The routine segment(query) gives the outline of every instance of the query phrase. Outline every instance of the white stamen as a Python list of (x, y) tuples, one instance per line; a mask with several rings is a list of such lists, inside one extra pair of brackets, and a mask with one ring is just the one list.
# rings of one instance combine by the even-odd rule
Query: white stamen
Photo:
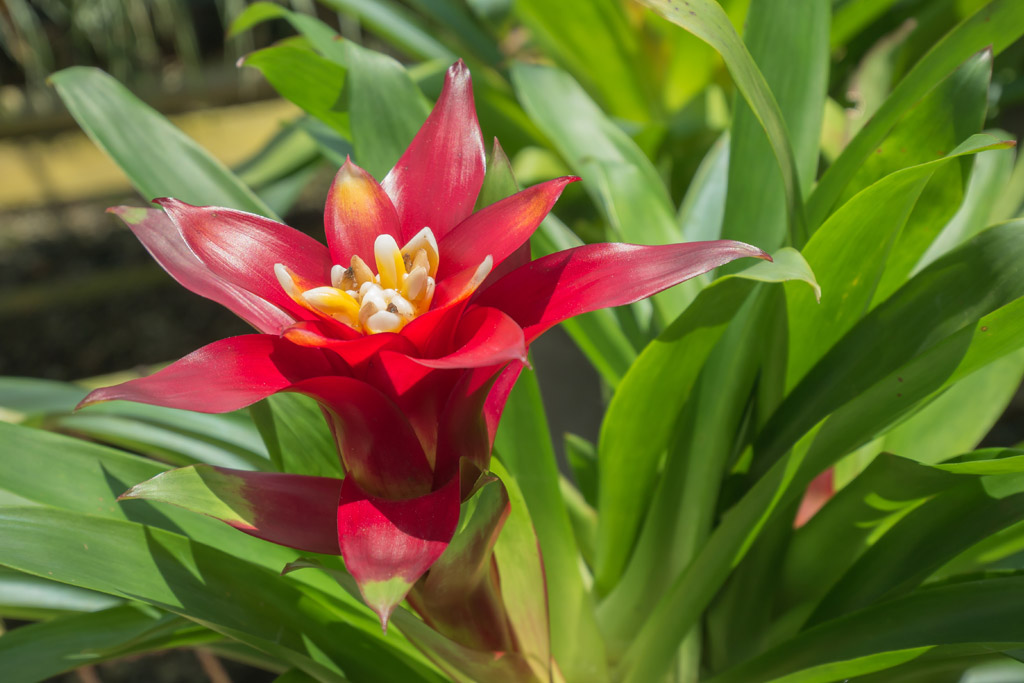
[(472, 279), (471, 284), (472, 288), (475, 289), (483, 282), (490, 273), (493, 267), (493, 259), (491, 255), (487, 255), (478, 267)]
[(358, 319), (361, 327), (366, 328), (368, 319), (380, 310), (374, 302), (368, 301), (363, 303), (359, 311)]
[(274, 265), (274, 273), (280, 285), (287, 294), (294, 299), (300, 297), (301, 293), (295, 284), (294, 280), (289, 270), (282, 264), (278, 263)]
[(395, 261), (395, 253), (400, 251), (396, 241), (390, 234), (381, 234), (376, 239), (374, 243), (374, 254), (377, 265), (379, 281), (383, 284), (396, 284), (398, 281), (398, 274)]
[(407, 319), (411, 319), (415, 314), (415, 311), (411, 303), (399, 294), (396, 293), (392, 298), (391, 296), (389, 303), (397, 310), (398, 314)]
[(342, 289), (343, 287), (342, 282), (347, 269), (340, 265), (336, 264), (332, 266), (330, 273), (331, 282), (332, 286), (338, 289)]
[(383, 310), (375, 313), (368, 318), (365, 324), (368, 331), (372, 333), (387, 332), (395, 331), (401, 327), (403, 321), (398, 315), (387, 310)]
[(371, 303), (379, 310), (383, 310), (387, 308), (388, 300), (384, 295), (379, 285), (369, 288), (367, 292), (363, 294), (361, 300), (364, 305)]
[(415, 267), (409, 274), (403, 284), (403, 288), (407, 297), (411, 300), (417, 300), (424, 290), (428, 276), (425, 267)]

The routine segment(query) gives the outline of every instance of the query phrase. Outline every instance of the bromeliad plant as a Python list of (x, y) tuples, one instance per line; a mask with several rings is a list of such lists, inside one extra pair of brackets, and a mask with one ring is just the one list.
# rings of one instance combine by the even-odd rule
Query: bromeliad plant
[(409, 601), (427, 622), (463, 645), (507, 654), (517, 650), (500, 594), (500, 573), (489, 569), (491, 548), (508, 510), (500, 504), (473, 523), (442, 565), (420, 582), (451, 545), (463, 503), (473, 497), (488, 467), (494, 432), (509, 392), (525, 361), (529, 342), (565, 318), (604, 306), (628, 304), (741, 257), (768, 257), (756, 248), (728, 240), (660, 246), (600, 244), (577, 247), (530, 262), (527, 241), (572, 177), (548, 181), (472, 212), (485, 177), (484, 149), (467, 68), (460, 62), (450, 67), (437, 105), (382, 185), (348, 159), (333, 181), (325, 207), (326, 247), (300, 232), (260, 216), (219, 207), (195, 207), (173, 199), (156, 199), (162, 210), (115, 208), (154, 256), (180, 283), (226, 305), (262, 332), (218, 341), (151, 375), (91, 392), (80, 406), (118, 399), (213, 413), (238, 410), (281, 390), (306, 394), (321, 403), (340, 455), (344, 479), (316, 478), (298, 474), (224, 470), (175, 470), (136, 486), (122, 496), (174, 502), (220, 518), (222, 513), (194, 504), (197, 487), (230, 504), (226, 522), (257, 537), (309, 552), (341, 554), (364, 599), (386, 627), (391, 611), (417, 586)]
[[(238, 314), (259, 332), (217, 341), (152, 374), (94, 390), (15, 379), (0, 383), (0, 402), (23, 425), (0, 424), (4, 464), (0, 471), (1, 587), (31, 585), (51, 602), (0, 599), (1, 615), (49, 619), (0, 637), (0, 669), (32, 682), (89, 660), (192, 644), (283, 672), (282, 681), (802, 681), (951, 681), (988, 667), (1019, 677), (1024, 589), (1018, 556), (1024, 532), (1024, 451), (976, 448), (1024, 376), (1023, 168), (1007, 135), (986, 126), (993, 61), (1024, 34), (1024, 8), (1014, 0), (956, 4), (888, 37), (873, 33), (864, 17), (897, 29), (885, 3), (754, 0), (743, 22), (742, 3), (647, 0), (663, 17), (611, 0), (500, 3), (408, 3), (432, 13), (418, 20), (394, 3), (327, 3), (351, 10), (421, 65), (410, 69), (338, 36), (313, 18), (258, 2), (237, 19), (236, 32), (271, 18), (286, 18), (301, 36), (246, 58), (305, 112), (246, 173), (267, 182), (258, 195), (102, 73), (70, 69), (51, 78), (80, 124), (123, 168), (159, 209), (113, 208), (176, 281)], [(559, 473), (528, 349), (539, 334), (560, 323), (598, 372), (610, 398), (596, 445), (576, 436), (565, 441), (572, 479)], [(325, 206), (326, 245), (276, 222), (273, 209), (325, 159), (337, 170)], [(464, 53), (475, 74), (482, 127), (511, 141), (512, 163), (497, 144), (486, 160), (469, 75), (452, 53)], [(736, 86), (736, 102), (726, 123), (712, 112), (724, 65)], [(559, 207), (590, 245), (548, 213), (576, 173), (590, 200), (568, 194)], [(861, 111), (827, 97), (847, 90)], [(519, 192), (515, 175), (544, 181)], [(440, 92), (429, 116), (422, 92)], [(673, 192), (696, 165), (684, 197)], [(516, 52), (526, 26), (535, 40)]]

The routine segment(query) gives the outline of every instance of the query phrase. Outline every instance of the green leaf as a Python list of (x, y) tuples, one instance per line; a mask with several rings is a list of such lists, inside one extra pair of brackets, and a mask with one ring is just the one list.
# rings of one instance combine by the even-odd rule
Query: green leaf
[(73, 67), (53, 74), (49, 79), (72, 115), (89, 137), (118, 164), (141, 195), (148, 199), (171, 196), (191, 204), (225, 206), (277, 218), (266, 205), (221, 163), (215, 159), (161, 115), (133, 95), (113, 78), (98, 69), (87, 67)]
[(497, 139), (495, 138), (490, 152), (487, 157), (485, 177), (476, 201), (475, 210), (481, 209), (516, 193), (521, 189), (515, 177), (511, 163)]
[(999, 419), (1019, 387), (1024, 373), (1024, 355), (1017, 351), (996, 361), (953, 385), (920, 411), (888, 432), (880, 445), (881, 449), (927, 464), (934, 464), (975, 448)]
[(310, 50), (290, 45), (278, 45), (253, 52), (241, 62), (246, 66), (258, 69), (272, 86), (283, 96), (345, 137), (350, 137), (350, 116), (342, 96), (347, 77), (346, 70), (334, 62), (320, 56)]
[[(538, 680), (532, 676), (531, 666), (521, 654), (514, 652), (496, 653), (469, 648), (446, 637), (400, 605), (391, 615), (391, 623), (397, 626), (402, 632), (420, 651), (425, 653), (454, 683), (475, 683), (482, 680), (494, 681), (498, 683), (517, 683), (524, 681), (531, 683)], [(351, 575), (339, 569), (325, 567), (315, 560), (301, 558), (285, 567), (284, 573), (288, 574), (301, 569), (319, 569), (324, 571), (353, 596), (359, 596), (359, 590)]]
[(249, 409), (276, 469), (287, 473), (340, 478), (344, 474), (335, 442), (318, 403), (309, 397), (291, 392), (283, 392), (269, 396)]
[[(891, 299), (874, 310), (847, 334), (784, 402), (762, 434), (765, 440), (757, 444), (753, 466), (764, 468), (768, 460), (773, 464), (723, 517), (700, 553), (671, 587), (638, 634), (619, 667), (624, 681), (647, 681), (666, 669), (674, 656), (674, 646), (683, 640), (722, 583), (773, 513), (793, 503), (812, 478), (835, 459), (862, 444), (916, 403), (941, 387), (944, 381), (954, 381), (1021, 346), (1020, 312), (1024, 307), (1016, 270), (1024, 243), (1024, 224), (993, 227), (921, 273)], [(812, 432), (788, 455), (782, 456), (822, 418), (854, 396), (856, 400), (831, 417), (820, 430)]]
[(582, 437), (566, 432), (564, 439), (564, 450), (576, 484), (587, 503), (595, 506), (597, 499), (598, 478), (597, 463), (597, 453), (595, 445)]
[(245, 411), (221, 414), (203, 414), (190, 411), (125, 401), (116, 401), (89, 406), (88, 410), (76, 413), (75, 417), (90, 415), (115, 416), (158, 427), (201, 439), (209, 444), (237, 453), (239, 457), (251, 463), (258, 469), (266, 467), (268, 454), (258, 432)]
[(780, 169), (786, 198), (786, 206), (791, 244), (801, 247), (806, 239), (806, 231), (800, 186), (801, 181), (781, 109), (759, 69), (720, 5), (712, 0), (688, 0), (684, 6), (670, 0), (641, 0), (641, 3), (653, 9), (670, 21), (682, 27), (710, 45), (721, 55), (737, 87), (765, 132)]
[(997, 462), (991, 464), (1014, 470), (1008, 474), (978, 477), (968, 472), (958, 475), (962, 482), (905, 511), (848, 569), (830, 589), (810, 616), (808, 624), (812, 626), (864, 607), (896, 598), (910, 591), (950, 560), (988, 536), (1024, 519), (1024, 482), (1020, 475), (1024, 470), (1024, 458), (1010, 458), (1014, 464)]
[[(755, 447), (754, 472), (763, 472), (820, 420), (862, 394), (912, 358), (961, 330), (970, 330), (980, 318), (1024, 295), (1024, 283), (1016, 269), (1016, 258), (1024, 258), (1024, 224), (1011, 224), (992, 228), (922, 271), (890, 298), (867, 314), (828, 351), (786, 398), (759, 436)], [(912, 384), (902, 391), (890, 385), (863, 407), (877, 416), (877, 409), (915, 389)], [(912, 406), (902, 398), (903, 411)]]
[(468, 10), (465, 2), (458, 0), (410, 0), (409, 4), (419, 11), (421, 16), (430, 17), (434, 22), (453, 34), (455, 38), (454, 42), (449, 40), (449, 45), (459, 54), (472, 54), (493, 67), (503, 61), (503, 55), (499, 47), (497, 38), (481, 28), (474, 17)]
[(604, 681), (608, 679), (602, 641), (594, 618), (592, 598), (584, 585), (578, 569), (579, 556), (570, 520), (559, 489), (559, 475), (536, 376), (531, 370), (524, 370), (512, 391), (505, 407), (495, 440), (495, 450), (521, 489), (535, 527), (543, 558), (549, 599), (551, 644), (552, 651), (566, 680)]
[(278, 18), (288, 21), (294, 29), (308, 39), (311, 46), (323, 57), (341, 66), (346, 66), (343, 49), (337, 33), (329, 26), (314, 16), (291, 11), (280, 5), (269, 2), (255, 2), (243, 10), (233, 21), (228, 33), (229, 37), (235, 36), (261, 23)]
[(644, 350), (617, 388), (603, 422), (598, 446), (600, 479), (598, 496), (599, 528), (596, 582), (600, 592), (607, 593), (617, 582), (629, 556), (640, 521), (653, 492), (659, 459), (668, 443), (673, 427), (709, 354), (736, 313), (759, 281), (772, 282), (799, 279), (817, 287), (800, 253), (785, 248), (774, 256), (776, 262), (758, 264), (737, 275), (720, 279), (701, 292), (684, 313)]
[(0, 617), (28, 620), (44, 619), (73, 612), (94, 612), (121, 604), (121, 600), (110, 596), (50, 581), (34, 576), (0, 568)]
[(23, 417), (69, 412), (84, 398), (88, 390), (73, 384), (36, 378), (20, 377), (0, 377), (0, 407), (8, 411), (13, 411)]
[(830, 44), (833, 50), (845, 45), (876, 19), (884, 14), (897, 0), (848, 0), (839, 5), (832, 19), (830, 33)]
[(5, 546), (0, 557), (1, 564), (55, 580), (143, 601), (201, 623), (218, 632), (251, 645), (326, 682), (397, 680), (440, 680), (427, 667), (401, 650), (399, 641), (385, 640), (371, 620), (355, 620), (345, 614), (350, 608), (305, 585), (283, 578), (277, 573), (179, 535), (144, 525), (55, 509), (0, 507), (0, 525), (4, 530)]
[(764, 352), (771, 328), (779, 316), (782, 291), (762, 288), (743, 304), (709, 354), (686, 402), (671, 419), (675, 426), (666, 447), (667, 455), (638, 539), (621, 580), (601, 604), (598, 612), (601, 625), (611, 647), (623, 650), (674, 579), (698, 552), (713, 527), (720, 488), (731, 460), (742, 447), (743, 423), (756, 379), (762, 370)]
[[(797, 4), (784, 0), (768, 0), (751, 4), (745, 27), (744, 40), (777, 100), (786, 128), (790, 132), (801, 197), (809, 190), (816, 176), (829, 66), (828, 37), (830, 13), (830, 0), (816, 0)], [(737, 100), (731, 128), (728, 189), (722, 237), (751, 243), (771, 252), (784, 245), (787, 237), (786, 189), (770, 144), (758, 118), (744, 101)]]
[(896, 123), (922, 98), (972, 55), (990, 46), (994, 54), (998, 55), (1024, 33), (1024, 5), (1014, 0), (993, 0), (961, 23), (944, 37), (902, 78), (889, 97), (823, 175), (807, 203), (807, 221), (812, 231), (825, 220), (845, 188), (858, 170)]
[(965, 194), (964, 201), (957, 212), (941, 231), (915, 266), (915, 271), (921, 270), (938, 257), (978, 234), (982, 230), (992, 224), (991, 218), (992, 210), (996, 202), (1005, 190), (1013, 168), (1014, 154), (1013, 149), (998, 149), (980, 153), (975, 160), (974, 168)]
[(870, 545), (902, 518), (933, 496), (954, 486), (962, 480), (938, 469), (923, 466), (901, 457), (883, 453), (871, 462), (866, 469), (840, 490), (807, 524), (796, 531), (786, 552), (780, 588), (779, 606), (800, 613), (797, 624), (804, 622), (813, 608), (842, 575)]
[[(120, 451), (45, 431), (0, 423), (0, 441), (6, 445), (0, 452), (0, 492), (6, 491), (32, 503), (56, 507), (79, 514), (96, 515), (118, 520), (129, 520), (187, 535), (193, 539), (277, 571), (295, 556), (295, 551), (253, 538), (211, 518), (172, 506), (141, 501), (118, 502), (117, 498), (135, 484), (148, 480), (164, 471), (164, 465)], [(362, 616), (362, 608), (354, 601), (350, 608)], [(333, 586), (333, 582), (323, 581), (318, 587)], [(366, 615), (367, 624), (377, 623)]]
[(868, 187), (834, 213), (812, 237), (802, 252), (812, 268), (821, 275), (819, 281), (825, 294), (823, 302), (816, 302), (804, 289), (790, 285), (788, 305), (790, 347), (786, 386), (793, 387), (868, 310), (885, 267), (890, 249), (910, 215), (925, 185), (937, 170), (956, 158), (1005, 144), (987, 136), (973, 136), (946, 157), (895, 172)]
[(434, 37), (428, 29), (405, 8), (389, 0), (322, 0), (322, 4), (337, 11), (355, 16), (369, 29), (388, 43), (395, 46), (414, 59), (437, 59), (447, 63), (453, 62), (456, 57), (451, 51)]
[(625, 241), (642, 244), (665, 244), (679, 241), (680, 236), (674, 218), (674, 207), (658, 172), (637, 144), (605, 114), (568, 73), (553, 68), (517, 62), (512, 65), (511, 74), (516, 93), (524, 108), (550, 139), (575, 172), (586, 179), (584, 186), (605, 214), (611, 226)]
[[(935, 160), (970, 136), (980, 131), (986, 114), (991, 73), (991, 51), (983, 51), (970, 59), (924, 98), (893, 130), (865, 162), (844, 193), (841, 203), (867, 186), (903, 168)], [(957, 163), (940, 165), (924, 187), (888, 256), (885, 271), (874, 298), (875, 303), (885, 300), (917, 269), (919, 260), (960, 205), (972, 161), (977, 165), (977, 159), (962, 158)], [(981, 152), (979, 159), (989, 153)]]
[(591, 92), (598, 94), (608, 112), (615, 116), (636, 121), (647, 121), (651, 116), (645, 103), (648, 99), (645, 85), (641, 79), (642, 53), (621, 4), (613, 0), (563, 0), (553, 3), (536, 0), (517, 0), (514, 5), (515, 13), (549, 55), (565, 68)]
[[(510, 72), (516, 93), (525, 110), (551, 140), (572, 169), (587, 181), (582, 184), (605, 216), (618, 240), (637, 244), (666, 244), (678, 242), (681, 238), (675, 217), (674, 207), (659, 173), (637, 144), (611, 120), (567, 73), (554, 68), (516, 62)], [(657, 295), (654, 299), (665, 320), (670, 320), (682, 310), (696, 291), (697, 284), (684, 284)]]
[(702, 161), (689, 185), (684, 199), (679, 208), (678, 221), (683, 237), (688, 241), (704, 241), (721, 239), (726, 202), (730, 149), (729, 133), (724, 133), (709, 150)]
[(500, 578), (502, 594), (511, 625), (522, 653), (535, 668), (550, 669), (551, 641), (549, 626), (548, 596), (544, 565), (537, 536), (523, 494), (515, 480), (497, 459), (492, 459), (491, 468), (504, 484), (509, 497), (510, 512), (494, 547), (494, 555)]
[(429, 114), (430, 106), (403, 66), (393, 58), (363, 47), (351, 41), (345, 41), (344, 48), (348, 69), (347, 96), (351, 115), (352, 137), (357, 162), (376, 178), (382, 179), (401, 156)]
[[(885, 669), (910, 660), (937, 646), (965, 645), (968, 652), (996, 652), (1016, 647), (1024, 640), (1024, 633), (1018, 615), (1024, 604), (1024, 578), (1017, 576), (1000, 578), (985, 578), (921, 590), (903, 598), (869, 608), (810, 630), (766, 653), (711, 679), (715, 683), (728, 683), (773, 681), (787, 674), (819, 667), (803, 676), (781, 679), (791, 683), (826, 683), (834, 680)], [(824, 665), (835, 663), (830, 669)]]
[(243, 450), (229, 447), (222, 443), (212, 442), (206, 434), (191, 434), (133, 418), (87, 410), (76, 414), (57, 417), (51, 420), (50, 426), (64, 432), (86, 437), (173, 464), (184, 465), (200, 462), (227, 467), (243, 469), (266, 469), (270, 464), (266, 457)]
[[(151, 648), (132, 648), (136, 652), (219, 640), (220, 636), (206, 629), (192, 625), (181, 619), (136, 605), (122, 605), (91, 613), (71, 615), (13, 630), (0, 637), (0, 665), (8, 683), (34, 683), (88, 664), (95, 664), (120, 655), (124, 645), (148, 638)], [(117, 654), (104, 656), (104, 651), (112, 651)]]

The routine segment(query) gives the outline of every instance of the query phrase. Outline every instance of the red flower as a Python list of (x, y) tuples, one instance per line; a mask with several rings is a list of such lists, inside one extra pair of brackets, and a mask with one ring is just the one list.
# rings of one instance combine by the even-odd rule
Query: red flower
[(533, 340), (559, 321), (590, 310), (633, 302), (740, 257), (768, 257), (748, 244), (726, 241), (656, 246), (595, 243), (530, 261), (524, 245), (573, 176), (545, 182), (472, 213), (484, 176), (484, 150), (467, 69), (460, 61), (449, 69), (439, 102), (398, 163), (381, 184), (349, 161), (339, 171), (327, 197), (325, 219), (327, 246), (270, 219), (229, 209), (191, 206), (174, 199), (155, 200), (164, 209), (115, 208), (159, 263), (184, 286), (231, 309), (261, 332), (213, 342), (151, 376), (93, 391), (82, 404), (123, 399), (206, 412), (237, 410), (278, 391), (298, 391), (319, 400), (337, 441), (346, 476), (343, 482), (288, 474), (218, 471), (216, 475), (241, 516), (224, 520), (258, 537), (312, 552), (341, 554), (370, 606), (386, 621), (390, 612), (447, 548), (459, 518), (460, 502), (487, 468), (496, 421)]

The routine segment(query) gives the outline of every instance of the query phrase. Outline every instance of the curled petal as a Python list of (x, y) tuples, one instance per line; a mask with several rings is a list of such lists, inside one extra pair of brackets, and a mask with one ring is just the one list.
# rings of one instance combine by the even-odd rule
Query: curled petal
[(473, 214), (454, 228), (440, 241), (438, 247), (441, 257), (437, 279), (441, 282), (447, 277), (471, 266), (478, 264), (490, 255), (496, 265), (501, 263), (527, 242), (540, 223), (547, 215), (567, 184), (578, 181), (579, 177), (567, 176), (538, 184), (499, 201)]
[(382, 333), (371, 335), (363, 335), (355, 334), (350, 337), (342, 339), (332, 336), (335, 332), (334, 326), (320, 321), (302, 321), (285, 329), (282, 334), (287, 339), (300, 346), (315, 347), (329, 349), (338, 354), (352, 369), (357, 369), (382, 350), (390, 350), (414, 356), (418, 353), (413, 343), (400, 334), (392, 333)]
[(453, 369), (491, 366), (514, 360), (525, 361), (527, 351), (523, 331), (515, 321), (497, 309), (486, 307), (471, 307), (459, 321), (452, 346), (455, 350), (439, 358), (413, 358), (416, 362), (427, 367), (439, 369)]
[(365, 259), (373, 255), (374, 240), (380, 235), (389, 234), (397, 240), (402, 237), (398, 215), (391, 200), (374, 178), (367, 172), (346, 159), (345, 164), (339, 169), (328, 193), (324, 216), (327, 241), (333, 263), (347, 266), (352, 256), (357, 255)]
[(509, 396), (525, 365), (521, 362), (513, 362), (503, 369), (495, 381), (488, 395), (484, 405), (484, 418), (486, 423), (490, 448), (492, 449), (499, 422)]
[(226, 281), (211, 271), (196, 256), (184, 241), (176, 226), (162, 210), (137, 207), (118, 206), (107, 209), (124, 221), (155, 260), (178, 282), (191, 291), (224, 306), (261, 332), (275, 333), (294, 322), (294, 318), (273, 304), (250, 292)]
[(343, 483), (340, 503), (337, 510), (337, 525), (339, 544), (346, 568), (356, 581), (366, 604), (377, 613), (384, 629), (395, 606), (402, 601), (415, 583), (445, 551), (457, 525), (460, 511), (459, 482), (456, 477), (445, 487), (421, 497), (403, 500), (390, 500), (370, 496), (358, 486), (353, 478), (347, 477)]
[(439, 416), (437, 427), (438, 431), (434, 475), (434, 487), (442, 486), (458, 473), (460, 464), (471, 464), (483, 472), (488, 469), (491, 442), (484, 411), (485, 403), (502, 366), (496, 365), (464, 371), (457, 382), (447, 395), (447, 400)]
[(570, 317), (600, 308), (623, 305), (634, 302), (739, 258), (750, 257), (771, 260), (768, 255), (756, 247), (730, 240), (650, 246), (609, 243), (586, 245), (551, 254), (514, 271), (481, 292), (475, 303), (502, 309), (522, 326), (529, 344), (550, 327)]
[(275, 265), (282, 264), (292, 273), (303, 291), (330, 282), (330, 258), (326, 247), (310, 237), (287, 226), (257, 215), (220, 207), (195, 207), (174, 199), (153, 200), (162, 206), (178, 228), (188, 246), (211, 271), (228, 282), (254, 294), (288, 312), (297, 320), (312, 319), (315, 315), (287, 294), (275, 274)]
[(425, 227), (430, 227), (439, 239), (471, 213), (484, 178), (485, 160), (483, 140), (476, 114), (469, 69), (460, 60), (448, 69), (442, 92), (433, 110), (405, 152), (384, 180), (382, 186), (391, 198), (400, 218), (403, 238), (398, 242), (404, 243)]
[(431, 491), (433, 473), (414, 430), (397, 406), (378, 390), (367, 383), (346, 377), (319, 377), (295, 384), (290, 390), (312, 396), (327, 409), (348, 477), (353, 478), (367, 494), (394, 499), (421, 496)]
[(153, 374), (117, 385), (94, 390), (79, 404), (79, 408), (97, 402), (119, 399), (209, 413), (229, 412), (247, 406), (297, 382), (312, 377), (335, 374), (339, 369), (320, 349), (299, 347), (275, 335), (254, 334), (228, 338), (211, 343)]
[(337, 534), (336, 511), (340, 499), (342, 483), (340, 479), (268, 472), (243, 471), (205, 465), (195, 465), (164, 472), (127, 490), (118, 500), (142, 499), (169, 503), (219, 519), (233, 527), (258, 538), (303, 551), (336, 555), (340, 553)]

